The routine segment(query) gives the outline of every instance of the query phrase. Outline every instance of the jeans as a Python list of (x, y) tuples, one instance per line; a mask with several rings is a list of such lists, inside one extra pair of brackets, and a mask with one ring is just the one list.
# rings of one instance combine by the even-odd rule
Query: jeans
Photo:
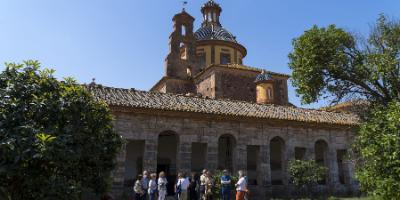
[(151, 193), (149, 194), (150, 198), (150, 200), (156, 200), (156, 192)]
[(221, 200), (230, 200), (230, 195), (231, 191), (230, 188), (226, 188), (222, 187), (221, 190)]

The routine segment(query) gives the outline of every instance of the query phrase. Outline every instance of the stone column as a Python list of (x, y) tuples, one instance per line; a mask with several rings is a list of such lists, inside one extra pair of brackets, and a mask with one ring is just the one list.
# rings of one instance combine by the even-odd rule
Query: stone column
[(306, 147), (305, 158), (307, 160), (315, 160), (315, 150), (314, 146), (312, 146), (307, 148)]
[(329, 186), (333, 193), (336, 187), (339, 183), (339, 170), (337, 160), (337, 152), (335, 148), (331, 147), (330, 147), (328, 151), (328, 157), (327, 155), (329, 170)]
[(270, 157), (270, 147), (267, 145), (263, 145), (261, 146), (260, 147), (260, 171), (262, 179), (262, 186), (270, 186), (271, 184), (271, 176)]
[(289, 185), (290, 183), (290, 178), (291, 178), (289, 174), (289, 165), (290, 161), (294, 160), (295, 158), (294, 151), (295, 151), (294, 147), (295, 148), (291, 143), (289, 140), (285, 146), (285, 150), (283, 156), (284, 162), (281, 164), (283, 164), (282, 168), (283, 176), (283, 184), (285, 185)]
[(143, 169), (152, 172), (156, 172), (157, 170), (157, 158), (158, 142), (157, 138), (154, 138), (150, 139), (146, 139), (145, 142), (144, 152), (143, 159)]
[(247, 172), (247, 146), (244, 144), (237, 144), (234, 150), (233, 165), (234, 163), (233, 170), (234, 170), (233, 174), (235, 174), (238, 172), (236, 171), (243, 170), (246, 174)]
[(177, 155), (178, 172), (183, 172), (190, 173), (191, 171), (191, 163), (192, 145), (191, 138), (185, 135), (181, 135), (180, 138), (179, 142), (180, 141), (178, 149), (178, 157)]
[(122, 191), (124, 186), (125, 174), (125, 170), (126, 150), (126, 145), (123, 145), (120, 152), (117, 154), (116, 159), (116, 166), (112, 173), (113, 180), (112, 187), (112, 192), (115, 194), (120, 194)]
[(208, 170), (213, 171), (214, 171), (217, 169), (218, 161), (218, 138), (213, 138), (212, 140), (208, 142), (207, 147), (206, 165)]

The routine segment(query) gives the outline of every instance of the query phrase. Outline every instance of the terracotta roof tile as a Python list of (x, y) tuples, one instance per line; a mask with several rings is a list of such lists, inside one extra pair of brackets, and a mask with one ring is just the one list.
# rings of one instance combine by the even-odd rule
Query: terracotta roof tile
[(152, 92), (140, 91), (133, 89), (126, 89), (107, 87), (95, 84), (85, 85), (89, 92), (93, 94), (97, 100), (103, 100), (108, 104), (114, 106), (120, 106), (138, 108), (163, 110), (168, 111), (176, 111), (191, 112), (231, 116), (249, 117), (284, 120), (304, 122), (321, 123), (343, 125), (358, 125), (359, 119), (356, 115), (344, 113), (331, 112), (325, 111), (274, 105), (263, 105), (249, 102), (218, 99), (209, 99), (194, 97), (189, 97), (181, 95)]

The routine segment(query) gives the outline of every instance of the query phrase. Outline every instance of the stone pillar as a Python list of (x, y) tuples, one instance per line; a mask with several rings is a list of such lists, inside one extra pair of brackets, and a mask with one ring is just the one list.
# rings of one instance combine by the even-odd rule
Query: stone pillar
[(157, 170), (157, 158), (158, 142), (157, 138), (153, 138), (151, 139), (146, 139), (145, 142), (144, 152), (143, 159), (143, 169), (148, 171), (151, 172), (156, 172)]
[(246, 174), (247, 172), (247, 146), (244, 144), (237, 144), (234, 150), (234, 155), (233, 160), (234, 158), (233, 165), (234, 163), (233, 170), (234, 170), (233, 174), (235, 174), (238, 172), (236, 171), (243, 170)]
[(177, 161), (178, 167), (178, 172), (183, 172), (190, 173), (191, 171), (191, 163), (192, 145), (191, 138), (185, 135), (182, 135), (181, 134), (179, 142), (180, 141), (178, 149)]
[(126, 150), (126, 145), (123, 145), (120, 152), (117, 154), (116, 159), (116, 166), (112, 173), (113, 180), (112, 187), (112, 192), (115, 194), (120, 194), (122, 191), (124, 186), (125, 174), (125, 170)]
[(290, 183), (290, 178), (291, 178), (289, 174), (289, 167), (290, 161), (294, 160), (295, 158), (294, 151), (295, 151), (294, 147), (295, 148), (291, 143), (289, 140), (285, 146), (285, 150), (283, 156), (284, 162), (281, 164), (283, 164), (282, 168), (283, 176), (283, 184), (285, 185), (289, 185)]
[(345, 159), (343, 164), (345, 169), (345, 182), (346, 186), (350, 192), (354, 195), (359, 194), (359, 186), (354, 176), (355, 174), (355, 172), (356, 162), (354, 153), (350, 150), (349, 153), (349, 159)]
[(270, 186), (271, 184), (271, 176), (270, 157), (270, 147), (267, 145), (263, 145), (261, 146), (260, 147), (260, 171), (262, 179), (262, 186)]
[(339, 170), (337, 160), (337, 152), (335, 148), (331, 147), (330, 147), (328, 151), (328, 157), (327, 155), (329, 170), (329, 186), (333, 193), (334, 191), (339, 182)]
[(315, 160), (315, 150), (314, 146), (312, 146), (307, 148), (306, 147), (305, 159), (308, 160)]
[(213, 138), (211, 142), (210, 140), (207, 145), (207, 151), (206, 162), (207, 169), (211, 171), (215, 171), (217, 169), (218, 161), (218, 138)]

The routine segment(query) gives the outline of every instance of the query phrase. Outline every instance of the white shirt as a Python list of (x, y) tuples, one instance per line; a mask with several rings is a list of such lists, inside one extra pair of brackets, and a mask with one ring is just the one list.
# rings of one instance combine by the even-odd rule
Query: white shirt
[(182, 178), (178, 179), (178, 181), (177, 185), (180, 185), (182, 190), (187, 190), (187, 187), (188, 189), (190, 183), (188, 179), (189, 178)]
[(237, 185), (236, 190), (239, 191), (245, 191), (247, 187), (247, 183), (246, 182), (245, 177), (241, 177), (238, 181), (236, 185)]

